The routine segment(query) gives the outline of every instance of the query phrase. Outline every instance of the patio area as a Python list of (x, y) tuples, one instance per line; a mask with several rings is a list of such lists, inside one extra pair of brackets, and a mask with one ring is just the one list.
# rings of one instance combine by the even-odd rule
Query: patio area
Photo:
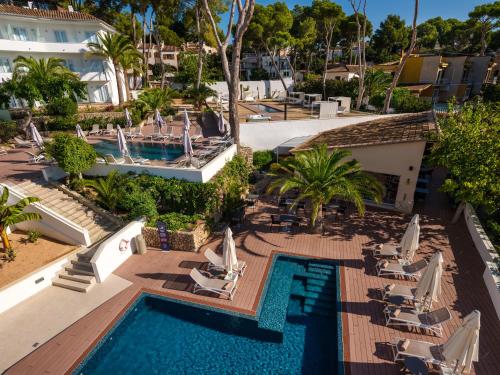
[(444, 174), (434, 172), (430, 197), (415, 211), (420, 214), (421, 233), (420, 244), (416, 259), (427, 258), (436, 251), (443, 251), (444, 267), (441, 298), (433, 307), (447, 306), (451, 311), (452, 320), (444, 324), (443, 338), (386, 327), (379, 289), (391, 283), (414, 285), (414, 282), (377, 277), (375, 273), (375, 261), (366, 250), (378, 243), (399, 240), (410, 217), (394, 212), (370, 208), (362, 219), (350, 211), (345, 218), (329, 222), (324, 235), (309, 234), (303, 227), (293, 234), (270, 229), (270, 213), (277, 213), (276, 201), (260, 200), (255, 210), (249, 208), (244, 224), (234, 230), (238, 257), (249, 264), (245, 273), (238, 283), (239, 287), (233, 301), (206, 295), (191, 293), (192, 283), (188, 275), (193, 267), (205, 267), (204, 250), (209, 247), (220, 252), (222, 237), (214, 238), (196, 254), (174, 251), (164, 253), (151, 248), (145, 255), (134, 255), (115, 271), (115, 275), (132, 282), (131, 286), (104, 303), (9, 369), (6, 374), (60, 374), (72, 369), (76, 362), (83, 358), (139, 293), (144, 290), (185, 300), (228, 309), (251, 315), (255, 314), (273, 253), (284, 253), (339, 260), (341, 265), (342, 315), (343, 324), (344, 358), (348, 374), (396, 374), (402, 366), (393, 364), (388, 343), (399, 337), (442, 343), (454, 332), (463, 318), (474, 309), (480, 310), (482, 315), (480, 339), (479, 362), (474, 364), (475, 374), (497, 374), (497, 360), (500, 356), (500, 337), (492, 332), (500, 332), (500, 325), (482, 278), (483, 264), (466, 229), (463, 218), (456, 225), (449, 224), (454, 211), (447, 205), (446, 197), (435, 190)]

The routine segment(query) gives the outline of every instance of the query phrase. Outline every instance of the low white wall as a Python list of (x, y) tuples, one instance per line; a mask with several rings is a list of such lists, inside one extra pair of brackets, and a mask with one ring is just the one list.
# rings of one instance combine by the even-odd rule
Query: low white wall
[[(101, 244), (91, 260), (92, 267), (98, 283), (102, 282), (116, 269), (125, 261), (130, 257), (135, 250), (133, 238), (142, 232), (145, 222), (144, 220), (138, 220), (130, 223), (119, 231), (114, 234)], [(120, 250), (120, 244), (122, 240), (129, 241), (126, 250)]]
[[(46, 236), (60, 241), (66, 243), (74, 245), (85, 245), (87, 246), (91, 244), (90, 236), (87, 229), (76, 224), (41, 204), (37, 202), (32, 204), (25, 208), (25, 212), (33, 212), (41, 214), (42, 220), (28, 221), (16, 224), (13, 228), (28, 231), (38, 231)], [(14, 204), (27, 195), (16, 188), (4, 184), (0, 184), (0, 192), (3, 191), (3, 187), (6, 185), (10, 192), (8, 202), (9, 205)]]
[[(278, 97), (281, 93), (282, 97), (285, 92), (285, 90), (281, 81), (282, 80), (262, 80), (260, 81), (240, 81), (240, 86), (244, 89), (248, 88), (248, 90), (243, 93), (243, 100), (245, 96), (251, 96), (256, 99), (260, 98), (261, 99), (274, 97)], [(209, 85), (207, 85), (218, 93), (224, 96), (228, 95), (229, 91), (228, 90), (227, 83), (224, 81), (219, 81)], [(293, 84), (293, 80), (290, 78), (285, 78), (285, 83), (288, 89)], [(240, 91), (240, 96), (242, 94)]]
[(360, 116), (340, 117), (332, 119), (312, 119), (264, 122), (248, 122), (240, 124), (240, 137), (241, 143), (252, 148), (254, 150), (272, 150), (279, 145), (292, 138), (315, 135), (321, 132), (328, 130), (345, 126), (373, 120), (382, 117), (379, 115), (371, 115), (367, 116)]
[(485, 270), (483, 274), (483, 278), (493, 303), (499, 319), (500, 319), (500, 273), (495, 261), (499, 256), (488, 237), (478, 218), (474, 209), (471, 205), (467, 203), (464, 209), (464, 216), (468, 230), (478, 251), (486, 266)]
[(21, 302), (34, 295), (43, 289), (51, 285), (54, 277), (69, 260), (73, 253), (71, 253), (39, 269), (23, 278), (12, 283), (0, 289), (0, 314)]
[(208, 182), (214, 176), (224, 167), (226, 163), (233, 159), (233, 158), (237, 153), (237, 145), (232, 145), (222, 153), (216, 158), (212, 160), (208, 163), (201, 169), (202, 177), (202, 182)]

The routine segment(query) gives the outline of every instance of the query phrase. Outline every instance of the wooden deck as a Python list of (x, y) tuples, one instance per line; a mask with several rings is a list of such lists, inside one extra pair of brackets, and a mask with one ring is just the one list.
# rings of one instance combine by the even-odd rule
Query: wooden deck
[[(232, 301), (206, 295), (195, 295), (190, 292), (191, 284), (188, 274), (192, 267), (205, 267), (203, 254), (177, 252), (164, 253), (152, 249), (144, 256), (134, 255), (114, 273), (133, 282), (132, 286), (105, 303), (9, 369), (6, 374), (61, 374), (72, 369), (76, 361), (82, 359), (141, 290), (168, 295), (173, 297), (230, 309), (249, 314), (255, 313), (272, 254), (280, 252), (341, 260), (343, 334), (346, 367), (349, 374), (370, 374), (377, 375), (398, 373), (400, 366), (392, 363), (388, 343), (398, 336), (440, 343), (444, 342), (460, 323), (462, 318), (474, 309), (480, 309), (482, 316), (480, 339), (480, 361), (474, 367), (476, 374), (497, 375), (497, 360), (500, 356), (500, 324), (482, 279), (484, 267), (462, 220), (456, 225), (449, 224), (452, 212), (445, 204), (442, 195), (434, 192), (423, 207), (416, 210), (421, 214), (421, 245), (417, 257), (429, 257), (434, 251), (442, 251), (444, 256), (443, 292), (437, 307), (446, 306), (452, 311), (453, 320), (444, 324), (444, 338), (385, 327), (378, 290), (392, 280), (375, 276), (373, 259), (366, 250), (376, 244), (400, 238), (410, 217), (393, 212), (370, 209), (362, 219), (353, 213), (344, 220), (335, 221), (324, 236), (308, 234), (304, 231), (294, 234), (272, 231), (269, 227), (269, 213), (277, 211), (275, 207), (262, 203), (253, 211), (248, 211), (246, 224), (235, 231), (238, 256), (249, 264), (247, 270), (239, 282), (239, 289)], [(221, 238), (215, 238), (206, 246), (220, 250)], [(412, 283), (398, 279), (395, 283)], [(434, 176), (435, 183), (439, 176)]]

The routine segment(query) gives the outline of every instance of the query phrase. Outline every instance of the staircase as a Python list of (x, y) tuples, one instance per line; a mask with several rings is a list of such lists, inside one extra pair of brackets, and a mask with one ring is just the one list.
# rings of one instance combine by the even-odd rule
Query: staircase
[(16, 184), (9, 183), (15, 188), (27, 196), (38, 197), (42, 205), (66, 218), (68, 220), (88, 230), (91, 243), (95, 243), (101, 240), (118, 229), (119, 226), (107, 218), (81, 203), (74, 198), (61, 191), (42, 180), (26, 180)]
[(328, 317), (336, 316), (337, 312), (337, 306), (336, 272), (335, 265), (325, 263), (313, 262), (309, 262), (305, 271), (296, 275), (291, 291), (292, 295), (303, 298), (303, 311), (306, 313)]
[(71, 259), (52, 281), (52, 285), (84, 293), (91, 289), (96, 282), (96, 280), (90, 260), (99, 246), (95, 246), (89, 249), (86, 248), (75, 255), (73, 259)]

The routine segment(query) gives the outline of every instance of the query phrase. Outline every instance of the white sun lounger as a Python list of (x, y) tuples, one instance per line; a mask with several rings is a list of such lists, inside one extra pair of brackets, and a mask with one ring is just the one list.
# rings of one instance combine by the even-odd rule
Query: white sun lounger
[(445, 359), (442, 353), (442, 345), (435, 345), (437, 344), (422, 341), (398, 338), (391, 344), (395, 362), (402, 361), (407, 357), (415, 357), (420, 359), (429, 364), (442, 365)]
[(46, 159), (44, 154), (39, 154), (37, 155), (33, 153), (26, 151), (25, 151), (30, 157), (29, 162), (32, 163), (38, 163)]
[(382, 260), (376, 263), (377, 276), (399, 276), (411, 278), (417, 280), (420, 276), (423, 269), (427, 266), (427, 262), (423, 259), (408, 265), (397, 263), (390, 263), (386, 260)]
[(31, 148), (34, 146), (34, 142), (26, 140), (24, 140), (18, 137), (14, 137), (13, 139), (16, 145), (16, 146), (23, 147), (27, 147)]
[(134, 158), (134, 159), (127, 155), (128, 156), (124, 156), (124, 163), (127, 164), (133, 164), (131, 165), (139, 164), (143, 165), (148, 164), (150, 164), (150, 160), (149, 159), (141, 158)]
[(193, 288), (193, 294), (201, 290), (204, 291), (209, 291), (226, 297), (230, 300), (232, 300), (237, 287), (235, 282), (218, 279), (209, 278), (205, 276), (197, 269), (193, 268), (190, 273), (190, 277), (196, 282)]
[[(212, 250), (209, 247), (205, 252), (204, 254), (207, 259), (209, 262), (208, 269), (223, 270), (225, 270), (224, 261), (223, 263), (223, 258), (217, 254)], [(238, 263), (236, 269), (239, 274), (242, 275), (246, 269), (247, 264), (243, 261), (238, 261)]]
[(417, 301), (415, 296), (418, 288), (409, 286), (396, 284), (389, 284), (385, 285), (382, 291), (382, 297), (384, 300), (390, 297), (396, 296), (400, 296), (404, 298), (408, 301)]
[(106, 154), (105, 157), (106, 162), (110, 164), (124, 164), (125, 162), (126, 161), (122, 158), (117, 159), (111, 154)]
[(8, 154), (7, 149), (6, 149), (2, 147), (0, 149), (0, 156), (5, 155), (7, 155)]
[(421, 312), (414, 309), (404, 308), (396, 308), (389, 306), (384, 309), (384, 312), (387, 326), (395, 326), (424, 329), (433, 333), (440, 337), (442, 336), (442, 323), (443, 323), (451, 319), (451, 312), (445, 307), (429, 312)]
[(88, 134), (89, 136), (93, 135), (97, 135), (101, 134), (101, 132), (100, 128), (98, 124), (93, 124), (92, 126), (92, 130), (90, 130)]
[(116, 131), (113, 126), (113, 124), (109, 123), (108, 122), (106, 129), (102, 131), (102, 134), (106, 135), (106, 134), (110, 135), (114, 135), (116, 132)]
[(132, 139), (138, 137), (144, 137), (144, 136), (140, 127), (132, 127), (129, 132), (125, 133), (125, 136), (128, 138)]

